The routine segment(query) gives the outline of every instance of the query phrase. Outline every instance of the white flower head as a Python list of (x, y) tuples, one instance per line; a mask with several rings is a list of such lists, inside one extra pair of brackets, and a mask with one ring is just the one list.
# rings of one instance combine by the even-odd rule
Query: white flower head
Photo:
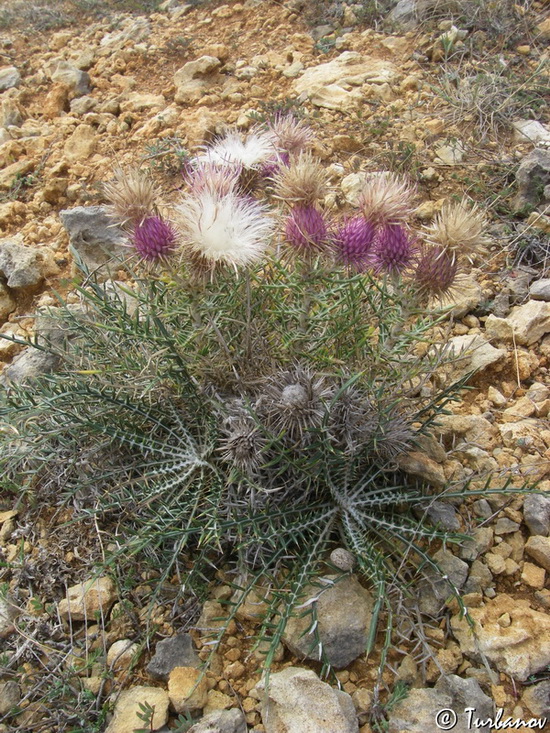
[(187, 196), (181, 204), (176, 207), (180, 215), (184, 246), (191, 254), (212, 266), (223, 263), (234, 267), (250, 265), (260, 260), (267, 248), (274, 225), (273, 221), (268, 217), (266, 208), (249, 197), (244, 197), (232, 191), (224, 195), (219, 195), (209, 190), (203, 190), (199, 194)]
[(239, 165), (246, 169), (255, 169), (278, 153), (272, 137), (268, 132), (260, 131), (254, 131), (244, 138), (238, 132), (230, 132), (209, 147), (205, 151), (197, 160), (206, 161), (223, 166), (232, 165)]
[(193, 194), (198, 195), (206, 191), (210, 192), (213, 195), (223, 196), (235, 190), (237, 187), (242, 169), (242, 165), (220, 165), (212, 160), (207, 156), (203, 156), (189, 167), (186, 177), (190, 190)]

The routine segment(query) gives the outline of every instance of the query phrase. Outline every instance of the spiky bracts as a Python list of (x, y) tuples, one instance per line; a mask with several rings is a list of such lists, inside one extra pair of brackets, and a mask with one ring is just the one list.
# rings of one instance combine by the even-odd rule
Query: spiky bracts
[(347, 266), (361, 272), (369, 268), (373, 244), (375, 240), (375, 229), (373, 225), (361, 216), (357, 216), (343, 223), (337, 230), (333, 238), (332, 242), (337, 260)]
[(159, 216), (156, 215), (145, 218), (135, 226), (131, 234), (131, 241), (139, 255), (146, 261), (155, 261), (166, 257), (172, 253), (176, 245), (176, 233), (172, 226)]
[(411, 203), (414, 192), (412, 187), (393, 173), (386, 172), (372, 173), (367, 179), (364, 184), (358, 200), (359, 207), (364, 217), (376, 227), (392, 226), (404, 223), (412, 215), (413, 209)]
[(386, 273), (395, 276), (401, 274), (410, 267), (414, 260), (417, 251), (417, 247), (414, 239), (403, 227), (396, 225), (388, 225), (379, 230), (376, 235), (371, 260), (373, 268), (377, 273)]
[(110, 205), (110, 213), (124, 226), (132, 228), (154, 213), (155, 209), (156, 190), (153, 181), (148, 175), (136, 168), (125, 171), (118, 167), (114, 172), (114, 177), (113, 181), (103, 184), (103, 192)]
[(464, 201), (456, 203), (446, 203), (431, 225), (426, 228), (426, 238), (428, 242), (447, 251), (453, 258), (464, 259), (471, 261), (483, 253), (490, 240), (485, 234), (486, 220), (484, 214), (479, 209), (477, 205)]
[(220, 448), (223, 460), (231, 463), (244, 474), (253, 475), (265, 459), (262, 454), (266, 441), (259, 428), (250, 417), (244, 415), (234, 420), (229, 420)]
[(285, 236), (286, 240), (294, 250), (303, 254), (314, 252), (324, 248), (327, 244), (328, 240), (328, 230), (323, 213), (313, 206), (309, 205), (296, 206), (286, 220), (285, 229)]
[(189, 195), (176, 207), (182, 229), (183, 253), (201, 260), (207, 268), (212, 268), (218, 264), (229, 265), (235, 268), (250, 265), (261, 260), (269, 244), (274, 222), (268, 217), (266, 208), (251, 198), (238, 195), (234, 191), (221, 196), (205, 189), (197, 195)]
[(456, 282), (458, 270), (458, 259), (454, 257), (452, 252), (440, 246), (423, 245), (420, 250), (414, 276), (414, 280), (422, 300), (433, 298), (441, 300), (451, 292)]
[(310, 152), (303, 152), (296, 156), (290, 158), (290, 166), (281, 168), (279, 175), (275, 178), (274, 191), (276, 197), (290, 204), (306, 206), (314, 206), (318, 200), (322, 200), (327, 192), (327, 175), (325, 169), (318, 160), (313, 157)]
[(274, 434), (280, 434), (294, 443), (302, 443), (307, 442), (310, 432), (320, 427), (326, 413), (327, 403), (333, 394), (333, 390), (328, 386), (323, 378), (315, 374), (306, 366), (298, 365), (292, 369), (279, 372), (267, 383), (258, 402), (259, 414), (261, 414), (265, 423)]
[(295, 155), (306, 149), (313, 139), (313, 131), (303, 122), (290, 113), (278, 113), (268, 124), (268, 130), (277, 148), (283, 153)]

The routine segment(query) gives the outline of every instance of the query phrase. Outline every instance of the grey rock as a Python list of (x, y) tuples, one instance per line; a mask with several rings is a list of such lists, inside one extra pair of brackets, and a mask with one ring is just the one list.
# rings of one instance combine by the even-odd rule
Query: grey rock
[(492, 547), (494, 534), (492, 529), (489, 527), (479, 527), (473, 531), (468, 539), (463, 542), (460, 552), (460, 556), (463, 560), (472, 561), (476, 559)]
[(446, 502), (438, 500), (434, 500), (425, 511), (434, 526), (439, 526), (450, 531), (456, 531), (460, 530), (461, 524), (458, 514), (454, 507), (450, 504)]
[(95, 109), (97, 105), (97, 100), (92, 97), (86, 95), (78, 98), (73, 99), (70, 104), (70, 109), (73, 114), (80, 116), (85, 114)]
[(534, 300), (542, 300), (550, 303), (550, 278), (545, 278), (535, 281), (530, 287), (529, 292), (529, 296)]
[[(334, 733), (358, 733), (359, 725), (353, 702), (348, 694), (334, 689), (326, 683), (321, 681), (313, 671), (294, 667), (288, 667), (282, 671), (271, 675), (266, 693), (266, 699), (261, 712), (262, 720), (266, 733), (319, 733), (323, 731)], [(261, 693), (266, 687), (263, 679), (256, 687)]]
[(5, 277), (8, 288), (19, 289), (31, 289), (37, 287), (43, 280), (48, 269), (47, 255), (51, 255), (51, 250), (44, 248), (37, 248), (24, 245), (21, 235), (0, 240), (0, 273)]
[(202, 663), (194, 649), (192, 639), (189, 634), (182, 633), (158, 642), (155, 649), (155, 653), (151, 660), (147, 666), (147, 673), (156, 680), (168, 680), (169, 675), (173, 668), (178, 666), (199, 668)]
[(496, 295), (492, 302), (490, 306), (490, 313), (499, 318), (505, 318), (509, 314), (511, 305), (510, 302), (510, 297), (509, 293), (505, 292), (501, 292)]
[(463, 589), (464, 593), (481, 593), (486, 591), (486, 589), (492, 587), (493, 581), (493, 577), (491, 572), (485, 563), (481, 559), (476, 559), (472, 564), (467, 581)]
[(550, 680), (544, 680), (536, 684), (526, 687), (521, 698), (521, 703), (527, 706), (533, 715), (550, 718)]
[(473, 504), (474, 511), (477, 516), (484, 519), (487, 519), (491, 517), (493, 513), (491, 506), (486, 499), (478, 499)]
[(550, 535), (550, 495), (540, 494), (531, 494), (526, 496), (523, 507), (524, 520), (532, 535), (538, 535), (546, 537)]
[(198, 722), (188, 729), (188, 733), (247, 733), (247, 729), (246, 719), (243, 713), (238, 708), (234, 708), (227, 710), (216, 710), (211, 712), (206, 715)]
[(550, 182), (550, 150), (546, 150), (542, 148), (537, 148), (524, 158), (520, 165), (516, 174), (516, 178), (518, 185), (518, 193), (515, 200), (515, 206), (518, 210), (528, 206), (536, 207), (544, 203), (544, 189)]
[[(452, 696), (439, 690), (419, 688), (421, 689), (411, 689), (407, 696), (393, 707), (390, 713), (388, 721), (388, 733), (425, 733), (436, 730), (436, 715), (442, 710), (452, 708)], [(453, 729), (453, 733), (466, 733), (467, 729), (460, 720)]]
[(35, 349), (34, 347), (27, 347), (15, 357), (11, 363), (3, 371), (0, 377), (0, 384), (6, 385), (10, 383), (19, 384), (33, 379), (40, 375), (49, 373), (56, 370), (60, 363), (59, 357), (53, 354)]
[(113, 53), (114, 48), (123, 46), (128, 42), (135, 44), (139, 43), (147, 39), (152, 32), (151, 23), (149, 19), (145, 17), (138, 17), (136, 18), (130, 17), (120, 23), (119, 27), (121, 30), (108, 33), (101, 39), (100, 44), (99, 54), (104, 56)]
[(370, 592), (361, 586), (355, 577), (344, 577), (333, 575), (326, 577), (327, 585), (308, 586), (303, 597), (303, 603), (315, 598), (317, 625), (315, 635), (308, 633), (312, 619), (309, 614), (293, 617), (288, 621), (283, 638), (284, 644), (297, 656), (310, 659), (320, 660), (319, 641), (322, 645), (323, 653), (331, 665), (337, 668), (345, 667), (366, 650), (368, 634), (372, 617), (373, 600)]
[(446, 601), (453, 594), (453, 585), (459, 592), (464, 585), (468, 576), (469, 567), (465, 562), (445, 549), (441, 549), (432, 556), (439, 567), (439, 572), (433, 568), (428, 568), (418, 586), (419, 594), (419, 608), (421, 612), (433, 616), (437, 616)]
[(0, 280), (0, 323), (6, 320), (10, 313), (16, 308), (16, 304), (9, 291), (4, 284)]
[(0, 110), (0, 126), (5, 127), (19, 127), (23, 124), (24, 116), (21, 106), (18, 103), (17, 99), (7, 97), (7, 99), (2, 99)]
[(55, 65), (54, 69), (51, 74), (51, 78), (52, 82), (64, 84), (69, 87), (75, 96), (82, 96), (90, 93), (90, 77), (88, 73), (79, 69), (68, 61), (63, 60), (59, 60)]
[(8, 713), (19, 704), (21, 697), (21, 692), (18, 684), (12, 680), (5, 681), (0, 681), (0, 715), (5, 715)]
[(8, 66), (0, 68), (0, 92), (6, 91), (8, 89), (19, 86), (21, 80), (21, 76), (16, 68), (12, 66)]
[(69, 235), (69, 248), (75, 259), (77, 267), (87, 274), (101, 269), (101, 276), (105, 279), (114, 271), (118, 269), (121, 260), (126, 259), (129, 250), (124, 245), (126, 241), (125, 235), (108, 214), (104, 207), (96, 206), (89, 207), (78, 207), (60, 212), (60, 218)]
[(495, 524), (494, 531), (497, 536), (513, 533), (519, 530), (520, 525), (507, 517), (500, 517)]
[(457, 712), (462, 712), (468, 707), (474, 707), (476, 711), (476, 718), (485, 719), (494, 716), (494, 704), (490, 697), (484, 693), (476, 679), (464, 679), (456, 675), (452, 674), (450, 675), (442, 675), (435, 685), (435, 689), (445, 694), (449, 695), (452, 699), (451, 707)]

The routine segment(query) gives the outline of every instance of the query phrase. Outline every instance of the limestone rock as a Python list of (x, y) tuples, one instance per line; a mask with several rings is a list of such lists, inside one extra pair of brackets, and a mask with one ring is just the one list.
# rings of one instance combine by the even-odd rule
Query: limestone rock
[(505, 341), (512, 341), (515, 335), (516, 343), (522, 345), (530, 345), (541, 339), (546, 333), (550, 332), (550, 303), (538, 300), (530, 300), (523, 305), (514, 307), (506, 318), (498, 318), (492, 314), (488, 316), (485, 322), (487, 337)]
[(167, 680), (171, 671), (175, 667), (193, 667), (198, 668), (201, 663), (194, 649), (192, 639), (190, 635), (185, 632), (158, 642), (155, 649), (155, 654), (147, 666), (147, 673), (155, 679), (163, 680)]
[(190, 710), (204, 708), (208, 700), (208, 689), (205, 676), (197, 669), (193, 667), (174, 667), (169, 674), (168, 685), (168, 693), (171, 705), (179, 713)]
[[(294, 667), (288, 667), (282, 671), (271, 675), (266, 692), (267, 696), (261, 714), (266, 733), (319, 733), (326, 730), (332, 733), (358, 733), (358, 722), (353, 702), (348, 694), (331, 688), (328, 684), (321, 681), (313, 671)], [(256, 687), (261, 693), (265, 688), (263, 679)]]
[(151, 33), (151, 23), (148, 18), (144, 17), (133, 18), (129, 17), (122, 21), (119, 25), (120, 30), (107, 34), (101, 39), (99, 53), (102, 55), (108, 55), (113, 53), (115, 47), (121, 48), (128, 42), (135, 44), (139, 43), (147, 39)]
[(491, 451), (499, 445), (499, 433), (497, 428), (486, 419), (477, 415), (439, 415), (433, 429), (434, 437), (441, 438), (445, 447), (450, 450), (456, 442), (463, 442), (473, 443), (483, 450)]
[(23, 159), (6, 166), (0, 171), (0, 190), (5, 190), (9, 189), (17, 178), (21, 178), (34, 169), (34, 164), (31, 160)]
[(21, 79), (20, 75), (18, 71), (15, 67), (11, 66), (8, 66), (0, 68), (0, 92), (3, 92), (11, 88), (19, 86)]
[(248, 729), (245, 716), (238, 708), (233, 708), (229, 710), (218, 710), (212, 711), (202, 717), (200, 721), (196, 723), (188, 729), (188, 733), (247, 733)]
[(132, 662), (137, 656), (139, 649), (139, 645), (131, 642), (131, 640), (125, 639), (121, 639), (114, 642), (110, 647), (107, 653), (107, 665), (111, 668), (119, 671), (129, 668)]
[(544, 202), (544, 188), (550, 184), (550, 150), (546, 150), (541, 148), (536, 148), (528, 155), (523, 160), (516, 173), (516, 178), (519, 190), (515, 202), (515, 207), (519, 210), (527, 206), (537, 207)]
[(469, 275), (462, 278), (460, 282), (460, 286), (448, 296), (442, 300), (442, 307), (449, 310), (449, 315), (456, 319), (460, 319), (477, 308), (477, 307), (483, 299), (483, 293), (481, 287), (473, 275)]
[(181, 104), (185, 104), (200, 99), (212, 84), (214, 80), (213, 75), (221, 65), (220, 60), (213, 56), (207, 56), (205, 55), (193, 61), (188, 62), (174, 74), (174, 83), (176, 87), (175, 101)]
[(546, 536), (532, 535), (525, 544), (525, 552), (533, 558), (537, 564), (549, 572), (550, 572), (550, 537)]
[[(322, 645), (324, 654), (332, 666), (339, 668), (345, 667), (365, 651), (372, 615), (373, 600), (370, 592), (361, 586), (355, 577), (327, 576), (327, 585), (309, 586), (304, 593), (303, 602), (316, 598), (317, 636)], [(307, 614), (301, 617), (295, 615), (289, 619), (282, 640), (294, 655), (311, 659), (319, 659), (320, 655), (315, 635), (307, 633), (311, 624), (311, 616)]]
[[(498, 670), (522, 682), (532, 675), (546, 668), (550, 661), (550, 617), (546, 614), (533, 610), (527, 600), (513, 598), (506, 594), (500, 594), (480, 608), (472, 608), (468, 611), (474, 622), (474, 632), (470, 627), (467, 621), (458, 614), (452, 617), (451, 626), (453, 633), (460, 645), (461, 650), (466, 656), (479, 661), (485, 656)], [(509, 626), (502, 626), (498, 620), (506, 613), (511, 620)]]
[(445, 370), (451, 379), (458, 380), (470, 373), (477, 373), (502, 360), (506, 357), (507, 353), (505, 348), (498, 349), (492, 346), (482, 334), (466, 334), (451, 338), (448, 343), (447, 354), (450, 360), (445, 366)]
[(400, 454), (396, 458), (396, 463), (401, 470), (424, 481), (430, 485), (439, 488), (445, 487), (446, 482), (446, 478), (442, 467), (435, 461), (424, 453), (417, 451), (412, 451)]
[(95, 613), (106, 615), (116, 598), (116, 591), (114, 582), (110, 577), (104, 576), (70, 587), (67, 591), (67, 598), (60, 601), (58, 608), (61, 618), (77, 621), (86, 621), (91, 622), (95, 620)]
[(137, 686), (121, 691), (116, 703), (113, 717), (104, 733), (133, 733), (137, 729), (144, 729), (145, 723), (138, 715), (143, 713), (143, 705), (147, 705), (154, 708), (150, 730), (155, 731), (164, 726), (168, 719), (169, 696), (163, 689), (143, 686)]
[(95, 152), (98, 142), (98, 137), (93, 127), (87, 124), (81, 124), (76, 127), (74, 131), (65, 143), (64, 152), (67, 159), (72, 162), (84, 162)]
[[(439, 711), (452, 709), (452, 696), (439, 690), (419, 688), (421, 689), (411, 689), (406, 698), (396, 704), (390, 712), (388, 723), (388, 733), (423, 733), (434, 730), (434, 722)], [(465, 733), (470, 729), (466, 727), (466, 716), (462, 715), (453, 728), (453, 733)]]
[(309, 68), (297, 79), (293, 83), (293, 88), (296, 93), (310, 99), (316, 106), (327, 106), (331, 109), (346, 109), (350, 106), (355, 106), (361, 98), (362, 94), (360, 88), (364, 83), (377, 84), (391, 83), (397, 76), (398, 72), (397, 68), (393, 63), (372, 58), (356, 52), (346, 51), (332, 61)]
[(42, 374), (49, 373), (58, 368), (60, 362), (58, 357), (53, 354), (38, 350), (33, 347), (26, 347), (20, 354), (16, 355), (11, 364), (4, 368), (0, 377), (0, 384), (5, 385), (11, 383), (16, 384), (20, 384), (33, 379)]
[(54, 65), (51, 74), (51, 78), (52, 82), (62, 84), (69, 88), (73, 96), (79, 97), (87, 94), (91, 91), (90, 81), (90, 77), (88, 73), (79, 69), (68, 61), (62, 60), (58, 60)]
[(126, 240), (125, 235), (108, 214), (106, 208), (97, 206), (79, 207), (60, 211), (60, 218), (69, 235), (69, 249), (75, 258), (77, 267), (87, 273), (101, 269), (105, 271), (107, 277), (110, 270), (118, 270), (117, 261), (127, 258), (129, 249), (124, 246)]
[(366, 180), (368, 177), (366, 173), (362, 172), (358, 172), (349, 174), (343, 178), (340, 185), (345, 198), (348, 203), (353, 206), (358, 206), (358, 201)]
[(54, 259), (52, 251), (46, 247), (31, 247), (23, 244), (23, 239), (20, 235), (0, 240), (0, 273), (5, 277), (8, 288), (25, 290), (37, 287), (47, 276), (55, 274), (59, 271)]
[(24, 110), (16, 98), (8, 97), (6, 99), (2, 99), (0, 106), (0, 126), (5, 127), (20, 127), (26, 115)]
[(474, 678), (464, 679), (454, 674), (441, 676), (435, 685), (435, 689), (451, 696), (452, 700), (452, 707), (457, 713), (461, 713), (468, 707), (475, 707), (477, 718), (486, 719), (494, 715), (494, 704), (490, 697), (484, 693), (478, 681)]
[(6, 320), (10, 313), (15, 310), (16, 304), (9, 291), (7, 290), (5, 285), (0, 281), (0, 323)]

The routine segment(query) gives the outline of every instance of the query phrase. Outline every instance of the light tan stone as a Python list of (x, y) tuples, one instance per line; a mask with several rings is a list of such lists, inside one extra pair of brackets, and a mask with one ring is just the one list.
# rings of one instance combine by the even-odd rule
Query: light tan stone
[(108, 612), (115, 600), (116, 596), (115, 584), (110, 577), (104, 576), (87, 582), (78, 584), (68, 589), (66, 599), (61, 600), (58, 607), (61, 618), (77, 621), (85, 620), (92, 622), (96, 620), (95, 616), (100, 613), (104, 615)]
[(192, 667), (174, 667), (170, 673), (168, 681), (168, 693), (171, 705), (179, 713), (194, 709), (201, 709), (205, 707), (208, 702), (208, 690), (206, 678), (202, 672)]
[[(137, 686), (126, 690), (122, 691), (116, 702), (113, 718), (105, 730), (105, 733), (133, 733), (137, 729), (157, 730), (166, 724), (168, 717), (169, 697), (165, 690), (159, 688), (142, 686)], [(139, 715), (143, 715), (143, 705), (154, 708), (152, 719), (147, 726)]]

